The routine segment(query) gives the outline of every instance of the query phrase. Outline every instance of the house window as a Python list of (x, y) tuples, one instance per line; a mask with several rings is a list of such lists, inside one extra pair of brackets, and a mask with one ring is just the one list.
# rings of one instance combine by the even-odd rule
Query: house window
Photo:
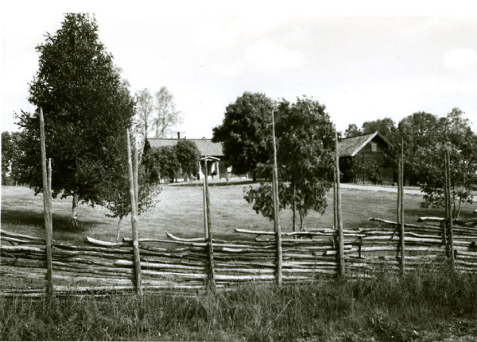
[(371, 148), (372, 152), (376, 152), (377, 150), (377, 144), (373, 142), (371, 142)]

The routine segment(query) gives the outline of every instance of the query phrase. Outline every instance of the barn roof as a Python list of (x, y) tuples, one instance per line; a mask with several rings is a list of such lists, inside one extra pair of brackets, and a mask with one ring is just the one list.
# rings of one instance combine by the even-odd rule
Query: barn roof
[[(222, 145), (221, 143), (215, 143), (210, 140), (212, 139), (184, 139), (195, 143), (200, 151), (201, 156), (224, 156)], [(177, 145), (178, 139), (154, 138), (147, 138), (148, 141), (151, 148), (158, 148), (162, 146), (172, 146)]]
[(375, 133), (358, 136), (344, 139), (338, 143), (339, 156), (342, 157), (350, 156), (353, 157), (370, 142), (377, 136), (380, 138), (389, 146), (391, 145), (387, 139), (383, 137), (380, 133), (376, 131)]

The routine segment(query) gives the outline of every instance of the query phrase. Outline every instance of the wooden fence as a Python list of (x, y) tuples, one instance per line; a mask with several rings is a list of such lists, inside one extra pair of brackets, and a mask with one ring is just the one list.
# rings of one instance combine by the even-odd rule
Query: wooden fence
[[(52, 258), (54, 293), (60, 294), (132, 291), (136, 289), (135, 281), (134, 254), (131, 238), (121, 243), (111, 243), (88, 238), (88, 246), (74, 246), (52, 242)], [(141, 264), (142, 288), (144, 292), (171, 290), (197, 290), (206, 289), (210, 275), (209, 255), (210, 251), (208, 242), (205, 238), (183, 239), (168, 234), (169, 239), (139, 239), (139, 251)], [(243, 236), (242, 241), (213, 240), (212, 246), (215, 287), (221, 288), (234, 286), (248, 281), (275, 282), (277, 275), (276, 263), (277, 245), (274, 232), (261, 232), (236, 229), (237, 233)], [(282, 283), (311, 282), (322, 276), (338, 276), (340, 271), (335, 229), (310, 229), (306, 232), (294, 233), (282, 233)], [(45, 239), (12, 233), (1, 230), (2, 236), (0, 274), (1, 294), (5, 296), (19, 295), (38, 296), (45, 294), (47, 276)], [(396, 223), (379, 219), (370, 219), (383, 222), (388, 228), (375, 228), (347, 229), (343, 230), (346, 277), (372, 277), (378, 272), (400, 272), (400, 239)], [(405, 260), (406, 272), (428, 269), (436, 270), (450, 263), (450, 246), (442, 240), (442, 228), (437, 223), (424, 225), (406, 224), (405, 238), (406, 250)], [(454, 225), (453, 235), (454, 269), (460, 272), (477, 272), (477, 228)], [(11, 246), (3, 242), (11, 242)]]

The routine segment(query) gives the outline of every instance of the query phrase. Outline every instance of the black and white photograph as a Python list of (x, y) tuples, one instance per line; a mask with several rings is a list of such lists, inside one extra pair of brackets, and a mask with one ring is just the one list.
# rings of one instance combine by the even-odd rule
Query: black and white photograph
[(0, 14), (1, 155), (0, 278), (0, 340), (73, 341), (200, 341), (477, 342), (477, 11), (470, 1), (406, 1), (386, 4), (376, 0), (353, 1), (202, 1), (70, 2), (47, 0), (4, 3)]

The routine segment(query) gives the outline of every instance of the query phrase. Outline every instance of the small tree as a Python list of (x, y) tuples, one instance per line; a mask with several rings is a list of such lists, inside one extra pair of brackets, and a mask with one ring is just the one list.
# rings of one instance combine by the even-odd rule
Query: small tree
[[(108, 217), (118, 218), (117, 233), (117, 241), (119, 241), (120, 231), (120, 226), (122, 219), (130, 214), (131, 210), (131, 199), (129, 191), (129, 183), (127, 165), (125, 165), (123, 169), (122, 177), (114, 180), (115, 184), (110, 186), (106, 191), (105, 198), (105, 206), (111, 212), (105, 215)], [(161, 190), (160, 184), (156, 182), (151, 182), (148, 174), (144, 165), (140, 164), (138, 168), (138, 215), (139, 215), (153, 208), (158, 202), (157, 196), (160, 194)]]
[[(331, 187), (330, 177), (333, 173), (334, 130), (328, 114), (324, 112), (326, 108), (313, 99), (303, 97), (297, 99), (297, 103), (291, 104), (285, 100), (281, 101), (278, 106), (276, 123), (277, 155), (279, 171), (279, 193), (280, 209), (291, 205), (293, 213), (293, 230), (296, 231), (296, 211), (300, 216), (300, 225), (303, 229), (303, 222), (310, 209), (323, 213), (327, 205), (326, 200), (326, 193)], [(245, 191), (245, 199), (250, 203), (254, 202), (253, 207), (256, 212), (260, 212), (266, 217), (273, 217), (273, 202), (270, 185), (262, 183), (257, 189), (251, 187)], [(268, 136), (261, 138), (266, 142), (267, 150), (272, 157), (271, 131), (268, 127)], [(266, 163), (262, 164), (263, 174), (271, 176), (271, 157)]]
[(197, 146), (194, 142), (187, 140), (179, 140), (175, 146), (175, 150), (178, 162), (180, 166), (181, 172), (185, 177), (193, 176), (198, 174), (199, 170), (200, 152)]

